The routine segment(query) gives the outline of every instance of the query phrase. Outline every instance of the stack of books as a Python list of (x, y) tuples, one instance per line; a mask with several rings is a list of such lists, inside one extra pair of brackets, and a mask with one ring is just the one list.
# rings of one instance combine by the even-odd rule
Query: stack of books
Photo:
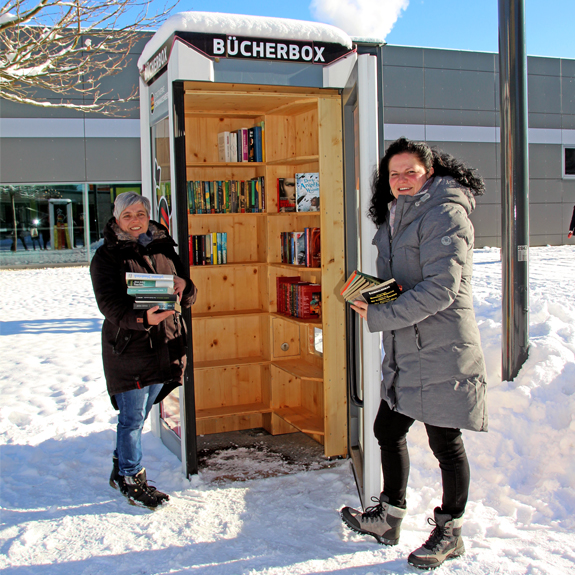
[(250, 128), (242, 128), (238, 130), (221, 132), (218, 135), (218, 158), (220, 162), (230, 163), (243, 162), (265, 162), (265, 124), (263, 120), (257, 125)]
[(285, 263), (317, 268), (321, 268), (321, 239), (320, 228), (315, 227), (311, 228), (304, 228), (304, 231), (284, 232), (280, 232), (281, 248), (281, 263)]
[(227, 263), (227, 232), (214, 232), (206, 234), (189, 236), (189, 263), (194, 266), (203, 265), (219, 265)]
[(174, 293), (174, 278), (172, 275), (150, 274), (126, 272), (127, 291), (128, 295), (135, 296), (135, 301), (133, 307), (135, 309), (149, 309), (155, 306), (159, 306), (159, 311), (174, 310), (181, 314), (181, 308), (178, 295)]
[(265, 178), (261, 176), (246, 180), (227, 180), (205, 181), (199, 180), (187, 182), (188, 202), (190, 214), (250, 213), (260, 213), (265, 211)]
[(286, 276), (280, 276), (276, 278), (277, 300), (277, 312), (302, 319), (308, 319), (319, 318), (321, 315), (321, 285), (316, 283), (302, 282), (299, 276), (288, 277)]
[(347, 302), (353, 303), (358, 300), (370, 304), (381, 304), (393, 301), (401, 295), (401, 288), (393, 278), (385, 281), (356, 270), (349, 276), (341, 291), (341, 294)]

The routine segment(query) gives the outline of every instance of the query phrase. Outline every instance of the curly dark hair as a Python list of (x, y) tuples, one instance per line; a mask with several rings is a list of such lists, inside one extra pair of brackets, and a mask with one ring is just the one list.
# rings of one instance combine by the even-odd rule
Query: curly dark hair
[(388, 204), (394, 199), (389, 184), (389, 174), (388, 167), (390, 159), (397, 154), (406, 153), (414, 154), (424, 166), (427, 173), (433, 167), (434, 176), (450, 176), (474, 195), (483, 195), (485, 188), (484, 180), (474, 170), (444, 151), (431, 147), (424, 142), (417, 142), (401, 137), (390, 144), (379, 165), (379, 169), (374, 175), (372, 185), (372, 195), (368, 215), (377, 226), (381, 225), (385, 221), (388, 211)]

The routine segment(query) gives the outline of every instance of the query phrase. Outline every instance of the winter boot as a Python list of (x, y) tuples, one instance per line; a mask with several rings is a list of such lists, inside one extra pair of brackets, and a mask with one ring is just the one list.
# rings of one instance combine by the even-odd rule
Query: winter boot
[(153, 486), (148, 484), (146, 478), (146, 470), (142, 469), (136, 476), (125, 476), (120, 484), (120, 488), (122, 492), (128, 499), (131, 504), (139, 506), (144, 506), (153, 509), (161, 505), (170, 499), (168, 495), (159, 491)]
[(409, 564), (420, 569), (434, 569), (438, 567), (447, 559), (458, 557), (464, 554), (465, 550), (463, 540), (461, 536), (461, 530), (463, 522), (463, 516), (455, 519), (450, 515), (441, 513), (441, 508), (435, 508), (434, 513), (435, 521), (428, 517), (428, 524), (435, 526), (428, 540), (419, 548), (410, 554), (408, 558)]
[(119, 470), (119, 465), (118, 458), (113, 457), (113, 468), (110, 477), (109, 482), (111, 487), (115, 489), (121, 489), (121, 484), (124, 480), (123, 476), (120, 475)]
[(390, 505), (388, 497), (385, 494), (381, 493), (379, 500), (372, 496), (372, 501), (378, 503), (371, 507), (366, 508), (363, 513), (358, 510), (348, 507), (344, 507), (340, 512), (343, 522), (351, 529), (359, 533), (373, 536), (379, 543), (387, 545), (395, 545), (399, 542), (400, 529), (401, 523), (407, 512), (406, 510)]

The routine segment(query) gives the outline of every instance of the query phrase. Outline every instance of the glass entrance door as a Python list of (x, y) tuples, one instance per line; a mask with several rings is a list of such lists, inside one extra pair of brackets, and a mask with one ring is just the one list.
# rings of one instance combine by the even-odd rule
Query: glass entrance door
[[(348, 275), (355, 269), (375, 276), (376, 251), (371, 242), (376, 230), (374, 224), (366, 218), (371, 194), (371, 178), (379, 160), (377, 70), (377, 57), (365, 54), (359, 56), (343, 95), (344, 113), (346, 228), (346, 270)], [(379, 334), (370, 334), (364, 322), (348, 306), (348, 364), (350, 451), (359, 494), (364, 506), (369, 505), (372, 496), (379, 496), (382, 486), (379, 447), (373, 433), (373, 424), (379, 405), (381, 372), (380, 367), (381, 358)]]

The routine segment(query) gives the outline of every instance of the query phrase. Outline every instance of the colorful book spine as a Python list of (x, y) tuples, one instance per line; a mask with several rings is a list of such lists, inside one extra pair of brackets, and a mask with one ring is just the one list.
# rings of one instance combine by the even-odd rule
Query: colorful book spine
[(173, 275), (159, 274), (152, 274), (132, 272), (126, 272), (125, 277), (126, 275), (126, 280), (173, 280)]

